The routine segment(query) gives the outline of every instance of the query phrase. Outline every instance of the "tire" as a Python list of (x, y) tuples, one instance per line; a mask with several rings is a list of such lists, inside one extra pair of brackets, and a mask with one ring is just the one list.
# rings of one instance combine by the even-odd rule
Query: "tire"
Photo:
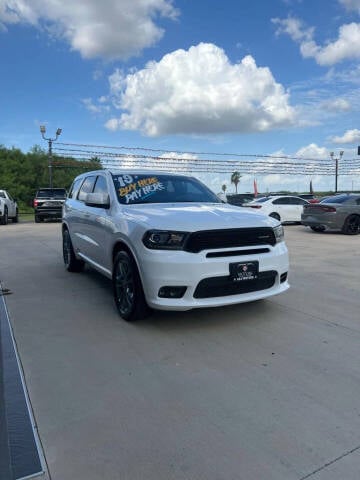
[(321, 226), (310, 226), (311, 230), (313, 230), (315, 232), (321, 232), (325, 231), (325, 227)]
[(16, 209), (16, 213), (15, 217), (12, 218), (12, 222), (14, 223), (18, 223), (18, 209)]
[(274, 212), (272, 212), (269, 216), (276, 219), (280, 221), (280, 215), (278, 213)]
[(84, 262), (76, 258), (69, 233), (66, 228), (63, 232), (63, 258), (65, 267), (67, 271), (72, 272), (79, 272), (83, 270), (84, 266)]
[(146, 302), (142, 285), (138, 270), (134, 258), (125, 251), (119, 251), (115, 257), (113, 269), (113, 294), (116, 307), (119, 314), (124, 320), (129, 322), (139, 320), (145, 318), (149, 313), (149, 308)]
[(342, 232), (347, 235), (356, 235), (360, 233), (360, 216), (355, 214), (353, 214), (346, 218), (346, 219), (342, 228)]
[(3, 225), (7, 225), (8, 223), (8, 211), (6, 205), (4, 208), (4, 213), (2, 217), (0, 219), (0, 223)]
[(41, 217), (37, 215), (35, 215), (35, 223), (39, 223), (43, 221), (42, 217)]

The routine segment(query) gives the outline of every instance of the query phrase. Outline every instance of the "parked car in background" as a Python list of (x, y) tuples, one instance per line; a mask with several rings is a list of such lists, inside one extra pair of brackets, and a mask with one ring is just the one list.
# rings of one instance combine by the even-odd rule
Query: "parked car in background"
[(302, 216), (302, 224), (310, 227), (313, 231), (320, 232), (330, 229), (341, 230), (344, 234), (355, 235), (360, 233), (360, 194), (341, 194), (326, 198), (319, 204), (308, 205), (304, 206), (304, 210)]
[(227, 202), (232, 205), (242, 206), (254, 200), (254, 194), (250, 193), (245, 193), (243, 194), (228, 194), (227, 197)]
[(308, 204), (308, 201), (297, 196), (285, 195), (280, 195), (276, 196), (269, 196), (258, 198), (244, 205), (244, 208), (250, 208), (255, 209), (264, 214), (274, 218), (282, 222), (301, 222), (301, 215), (303, 210), (303, 206)]
[(33, 201), (35, 217), (35, 222), (38, 223), (44, 221), (44, 219), (62, 219), (62, 208), (66, 198), (67, 193), (65, 188), (39, 188)]
[(320, 199), (314, 195), (312, 194), (299, 194), (298, 197), (305, 199), (310, 203), (319, 203)]
[(197, 179), (188, 176), (151, 171), (120, 171), (98, 170), (80, 175), (74, 181), (64, 206), (62, 230), (64, 263), (68, 272), (80, 271), (86, 263), (112, 280), (115, 304), (121, 317), (129, 321), (139, 319), (146, 315), (149, 307), (166, 310), (185, 310), (234, 304), (256, 300), (280, 293), (288, 289), (288, 254), (283, 235), (283, 228), (278, 221), (248, 210), (221, 202), (217, 196)]
[(12, 198), (10, 194), (5, 190), (0, 190), (0, 224), (5, 225), (8, 223), (8, 219), (11, 219), (14, 223), (18, 223), (18, 206), (16, 200)]

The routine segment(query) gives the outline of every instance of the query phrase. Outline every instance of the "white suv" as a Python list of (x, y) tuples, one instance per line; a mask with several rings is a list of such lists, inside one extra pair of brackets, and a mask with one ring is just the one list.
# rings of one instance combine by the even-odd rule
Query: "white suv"
[(215, 194), (195, 178), (183, 175), (149, 171), (120, 171), (98, 170), (80, 175), (75, 179), (63, 208), (63, 254), (66, 270), (71, 271), (81, 271), (85, 262), (112, 280), (115, 303), (121, 318), (130, 321), (144, 317), (150, 308), (170, 310), (187, 310), (195, 308), (220, 306), (257, 300), (288, 290), (288, 252), (284, 241), (283, 228), (279, 221), (261, 214), (221, 202)]

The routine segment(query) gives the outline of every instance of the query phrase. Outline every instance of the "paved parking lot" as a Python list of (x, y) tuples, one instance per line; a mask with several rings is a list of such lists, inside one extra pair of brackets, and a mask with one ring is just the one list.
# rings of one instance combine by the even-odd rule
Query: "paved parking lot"
[(5, 297), (50, 475), (53, 480), (87, 479), (124, 480), (333, 480), (358, 480), (360, 469), (360, 376), (359, 372), (360, 330), (360, 238), (331, 233), (317, 234), (299, 225), (285, 226), (285, 232), (291, 258), (290, 291), (269, 300), (229, 307), (178, 313), (158, 312), (141, 323), (128, 324), (119, 319), (113, 305), (110, 282), (91, 270), (78, 274), (67, 273), (62, 266), (60, 223), (20, 224), (0, 226), (0, 281), (13, 293)]

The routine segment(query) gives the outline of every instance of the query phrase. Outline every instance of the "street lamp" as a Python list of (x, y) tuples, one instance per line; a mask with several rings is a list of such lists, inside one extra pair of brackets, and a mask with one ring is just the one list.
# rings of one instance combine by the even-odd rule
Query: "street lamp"
[(58, 127), (55, 133), (56, 137), (54, 138), (47, 138), (45, 137), (46, 129), (45, 125), (41, 125), (40, 128), (40, 132), (42, 136), (42, 138), (48, 142), (48, 158), (49, 178), (49, 187), (51, 188), (53, 187), (52, 170), (52, 143), (57, 140), (60, 135), (63, 129), (59, 128)]
[(344, 153), (344, 151), (340, 151), (339, 154), (339, 158), (334, 158), (335, 155), (334, 152), (330, 152), (330, 156), (332, 160), (335, 160), (335, 194), (337, 193), (338, 179), (338, 161), (341, 160), (342, 157)]

